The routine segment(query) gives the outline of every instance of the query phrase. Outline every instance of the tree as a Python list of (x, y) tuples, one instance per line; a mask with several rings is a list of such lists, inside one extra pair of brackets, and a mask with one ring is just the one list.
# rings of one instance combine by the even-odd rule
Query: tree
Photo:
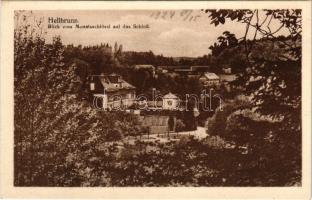
[(176, 124), (176, 131), (179, 132), (183, 131), (185, 129), (185, 125), (181, 119), (177, 119)]
[[(250, 97), (252, 110), (262, 116), (271, 119), (273, 123), (267, 124), (266, 129), (261, 129), (262, 126), (260, 122), (253, 122), (242, 116), (237, 116), (233, 118), (235, 126), (240, 122), (244, 122), (249, 124), (248, 133), (253, 132), (260, 135), (264, 143), (256, 145), (258, 150), (265, 149), (270, 149), (273, 156), (284, 156), (283, 165), (290, 176), (288, 181), (293, 178), (300, 183), (301, 155), (301, 62), (302, 58), (301, 51), (302, 25), (301, 10), (296, 9), (288, 10), (205, 10), (209, 15), (212, 24), (218, 25), (223, 24), (228, 20), (236, 21), (245, 24), (246, 28), (244, 36), (238, 40), (237, 44), (231, 47), (228, 42), (221, 41), (214, 47), (217, 51), (222, 46), (224, 52), (218, 52), (221, 56), (225, 51), (236, 50), (240, 49), (243, 56), (241, 60), (245, 68), (237, 71), (238, 79), (234, 84), (240, 87), (245, 94)], [(278, 35), (281, 30), (285, 30), (289, 33), (283, 37)], [(278, 22), (280, 27), (272, 28), (273, 21)], [(240, 131), (233, 131), (232, 134), (241, 134), (243, 127), (240, 127)], [(273, 150), (274, 146), (279, 146), (281, 150), (277, 152)], [(236, 137), (236, 142), (243, 140), (244, 136)], [(276, 178), (277, 183), (281, 185), (284, 180)], [(266, 137), (271, 137), (273, 141), (265, 140)], [(286, 156), (289, 151), (294, 152), (290, 156)], [(233, 126), (231, 129), (236, 130)]]
[(223, 50), (229, 47), (235, 47), (238, 43), (238, 38), (237, 40), (235, 34), (230, 33), (229, 31), (226, 31), (222, 33), (225, 36), (219, 36), (218, 39), (218, 43), (214, 43), (214, 45), (209, 47), (212, 51), (212, 55), (215, 56), (219, 55)]
[(29, 11), (16, 13), (15, 19), (18, 23), (14, 33), (14, 149), (14, 185), (19, 186), (76, 186), (109, 185), (107, 175), (116, 156), (117, 147), (109, 142), (122, 139), (122, 136), (132, 134), (123, 130), (129, 128), (118, 125), (122, 124), (139, 129), (140, 125), (136, 118), (129, 114), (115, 113), (104, 113), (95, 109), (77, 94), (75, 82), (80, 79), (78, 65), (66, 65), (64, 57), (64, 46), (59, 37), (54, 38), (51, 44), (45, 41), (41, 26), (36, 27), (29, 25), (28, 21), (40, 23)]
[[(38, 148), (43, 145), (36, 142), (40, 139), (45, 137), (39, 133), (44, 129), (44, 119), (51, 117), (49, 110), (53, 109), (51, 102), (58, 100), (59, 95), (69, 89), (68, 85), (62, 83), (72, 78), (71, 74), (64, 75), (64, 64), (62, 61), (62, 46), (59, 38), (54, 38), (52, 44), (45, 44), (45, 40), (41, 37), (43, 33), (42, 29), (33, 29), (27, 25), (27, 20), (32, 17), (31, 12), (29, 16), (23, 15), (23, 12), (16, 12), (15, 18), (16, 22), (19, 26), (15, 29), (14, 36), (14, 97), (15, 105), (14, 110), (15, 116), (14, 120), (15, 130), (15, 164), (15, 177), (17, 182), (27, 185), (32, 184), (35, 180), (34, 174), (37, 172), (33, 170), (38, 166), (36, 157)], [(43, 19), (35, 19), (36, 24), (40, 27)], [(47, 127), (48, 131), (52, 130)]]
[[(300, 88), (301, 84), (301, 34), (302, 30), (301, 19), (301, 10), (264, 10), (265, 18), (260, 22), (259, 10), (205, 10), (210, 13), (211, 22), (216, 25), (225, 23), (226, 19), (237, 20), (238, 22), (246, 24), (246, 31), (244, 36), (240, 41), (245, 46), (245, 56), (248, 65), (244, 71), (240, 73), (238, 82), (242, 85), (247, 85), (246, 90), (247, 94), (253, 95), (253, 102), (257, 105), (258, 111), (267, 114), (271, 113), (275, 117), (284, 117), (284, 120), (297, 121), (297, 119), (289, 119), (293, 117), (298, 118), (293, 113), (297, 113), (301, 108), (301, 92)], [(258, 34), (267, 39), (262, 48), (268, 48), (272, 48), (270, 52), (276, 54), (269, 56), (260, 56), (252, 55), (253, 48), (260, 45), (259, 43), (264, 40), (256, 40)], [(285, 37), (277, 37), (276, 34), (282, 29), (289, 29), (289, 35)], [(272, 20), (278, 21), (281, 25), (273, 32), (270, 27)], [(248, 38), (248, 34), (251, 30), (254, 27), (254, 35), (251, 41)], [(298, 124), (294, 126), (293, 128), (298, 128)], [(291, 74), (291, 80), (287, 78)], [(271, 41), (272, 45), (267, 44)], [(231, 44), (226, 46), (230, 48)], [(279, 48), (275, 47), (279, 44)], [(277, 101), (273, 99), (277, 97)], [(221, 41), (220, 45), (224, 44)]]

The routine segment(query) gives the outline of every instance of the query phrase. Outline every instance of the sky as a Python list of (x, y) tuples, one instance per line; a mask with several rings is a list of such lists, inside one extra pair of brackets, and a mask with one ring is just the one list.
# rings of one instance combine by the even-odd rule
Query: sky
[[(235, 34), (238, 38), (243, 36), (246, 28), (244, 24), (228, 20), (224, 25), (220, 25), (216, 27), (212, 24), (207, 14), (200, 10), (164, 10), (124, 10), (70, 11), (33, 11), (31, 15), (37, 19), (41, 18), (43, 21), (43, 27), (47, 32), (45, 36), (48, 42), (56, 35), (60, 36), (64, 44), (85, 45), (94, 45), (104, 43), (108, 43), (113, 46), (115, 42), (123, 45), (123, 51), (152, 51), (156, 54), (160, 55), (176, 57), (195, 57), (210, 53), (209, 46), (216, 42), (218, 37), (225, 31), (229, 31)], [(98, 25), (96, 24), (110, 25), (111, 29), (47, 29), (49, 17), (71, 19), (77, 19), (80, 25)], [(123, 29), (122, 26), (125, 24), (131, 26), (138, 24), (149, 25), (148, 29)], [(113, 29), (111, 26), (121, 24), (120, 29)]]

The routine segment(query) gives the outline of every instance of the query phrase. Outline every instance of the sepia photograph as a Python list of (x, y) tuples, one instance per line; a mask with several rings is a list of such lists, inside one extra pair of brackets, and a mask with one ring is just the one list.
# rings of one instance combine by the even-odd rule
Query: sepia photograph
[(18, 10), (14, 12), (14, 186), (98, 186), (109, 187), (140, 186), (144, 187), (157, 186), (207, 186), (301, 186), (302, 173), (301, 148), (301, 96), (302, 22), (300, 9), (265, 10), (234, 10), (228, 9), (212, 10), (203, 8), (199, 10), (108, 10), (80, 11)]
[(113, 187), (138, 186), (142, 187), (161, 186), (206, 186), (301, 186), (302, 172), (301, 82), (302, 56), (302, 9), (271, 10), (267, 9), (203, 9), (194, 10), (72, 10), (68, 11), (46, 10), (14, 10), (14, 186), (92, 186)]
[(61, 2), (57, 5), (52, 2), (5, 2), (1, 12), (1, 80), (0, 197), (107, 198), (153, 198), (157, 199), (188, 198), (302, 198), (310, 196), (311, 174), (311, 34), (311, 21), (309, 17), (311, 2), (277, 4), (269, 1), (265, 4), (241, 2), (136, 2), (132, 4), (124, 2)]

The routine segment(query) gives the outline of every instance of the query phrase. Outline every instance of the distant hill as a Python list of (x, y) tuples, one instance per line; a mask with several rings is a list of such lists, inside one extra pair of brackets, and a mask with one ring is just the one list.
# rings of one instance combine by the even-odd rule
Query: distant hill
[(173, 57), (173, 60), (176, 62), (180, 62), (180, 60), (193, 61), (197, 59), (197, 57)]

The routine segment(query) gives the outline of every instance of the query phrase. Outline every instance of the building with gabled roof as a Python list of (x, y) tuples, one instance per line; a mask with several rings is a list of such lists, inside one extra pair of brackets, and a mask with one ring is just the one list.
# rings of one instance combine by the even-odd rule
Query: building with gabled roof
[(166, 110), (174, 110), (178, 108), (179, 104), (179, 98), (175, 95), (170, 92), (169, 93), (165, 95), (162, 97), (163, 103), (162, 108)]
[(220, 77), (214, 73), (208, 72), (207, 72), (203, 74), (199, 79), (200, 82), (205, 86), (218, 86), (220, 83)]
[(123, 80), (121, 76), (115, 73), (107, 75), (102, 74), (100, 75), (93, 75), (89, 76), (90, 87), (90, 91), (94, 97), (94, 103), (96, 107), (100, 107), (106, 110), (109, 110), (121, 108), (126, 108), (130, 106), (134, 103), (136, 96), (135, 90), (136, 88), (132, 85), (124, 80)]

